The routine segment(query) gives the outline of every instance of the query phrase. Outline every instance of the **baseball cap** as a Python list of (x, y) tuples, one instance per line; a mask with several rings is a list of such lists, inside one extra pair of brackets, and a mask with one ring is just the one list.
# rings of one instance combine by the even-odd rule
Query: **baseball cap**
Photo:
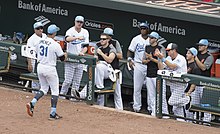
[(52, 24), (48, 27), (47, 32), (50, 34), (52, 34), (60, 30), (61, 29), (54, 24)]
[(166, 49), (167, 51), (170, 50), (176, 49), (177, 50), (178, 49), (178, 45), (174, 43), (169, 43)]
[(75, 21), (79, 21), (84, 22), (84, 17), (82, 16), (76, 16), (75, 19)]
[(203, 45), (208, 46), (208, 40), (206, 39), (202, 39), (199, 41), (200, 42), (196, 44), (198, 45)]
[(192, 53), (192, 55), (197, 56), (198, 52), (196, 48), (192, 47), (190, 48), (188, 48), (186, 49)]
[(149, 29), (149, 27), (148, 23), (144, 22), (143, 22), (139, 24), (139, 28), (145, 28)]
[(156, 32), (150, 32), (152, 33), (148, 34), (148, 37), (153, 38), (159, 39), (158, 38), (160, 37), (158, 33)]
[(43, 26), (42, 22), (36, 22), (35, 24), (34, 22), (33, 28), (35, 29), (39, 27), (43, 27), (44, 25)]
[(113, 29), (109, 28), (105, 28), (103, 32), (103, 33), (111, 36), (111, 35), (115, 35), (113, 33)]

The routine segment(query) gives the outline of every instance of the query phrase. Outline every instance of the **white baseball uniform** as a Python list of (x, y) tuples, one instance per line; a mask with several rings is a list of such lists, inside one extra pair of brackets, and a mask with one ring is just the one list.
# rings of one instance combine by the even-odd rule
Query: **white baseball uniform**
[[(27, 41), (27, 47), (31, 47), (29, 48), (36, 47), (38, 45), (39, 41), (46, 38), (48, 36), (46, 34), (42, 33), (42, 37), (40, 37), (34, 33)], [(39, 82), (33, 81), (32, 82), (32, 88), (37, 89), (41, 88), (40, 87)], [(36, 60), (32, 59), (31, 58), (31, 63), (33, 68), (32, 72), (36, 71), (35, 70), (35, 66)]]
[[(83, 74), (83, 66), (82, 64), (74, 63), (65, 62), (65, 79), (62, 86), (60, 94), (62, 94), (66, 95), (71, 84), (72, 82), (72, 89), (79, 90), (80, 84), (81, 79)], [(73, 27), (72, 27), (66, 31), (66, 38), (67, 36), (78, 37), (83, 36), (84, 38), (84, 40), (76, 40), (67, 43), (67, 52), (72, 54), (79, 55), (82, 49), (82, 43), (89, 43), (89, 34), (88, 30), (87, 30), (83, 28), (82, 27), (80, 32), (75, 31), (75, 26)]]
[(145, 47), (146, 45), (150, 45), (149, 43), (149, 39), (147, 39), (145, 40), (140, 34), (133, 38), (128, 49), (132, 52), (134, 52), (134, 65), (135, 63), (134, 70), (134, 74), (133, 79), (134, 83), (134, 92), (133, 99), (134, 101), (133, 108), (135, 111), (139, 111), (141, 108), (141, 90), (144, 83), (144, 80), (146, 76), (147, 72), (147, 65), (142, 64), (142, 60), (144, 56), (145, 51)]
[[(187, 99), (186, 97), (184, 100), (184, 98), (185, 93), (184, 92), (186, 88), (187, 84), (185, 83), (176, 82), (172, 81), (166, 81), (166, 84), (170, 86), (171, 94), (170, 99), (169, 97), (168, 103), (173, 106), (173, 109), (174, 115), (179, 116), (185, 117), (184, 116), (184, 114), (183, 107), (188, 100)], [(187, 73), (187, 63), (185, 57), (179, 54), (178, 54), (176, 58), (172, 60), (173, 59), (169, 56), (165, 59), (167, 60), (173, 64), (176, 64), (177, 66), (173, 71), (184, 73)], [(166, 69), (171, 70), (168, 66)]]
[(51, 94), (57, 96), (59, 95), (59, 80), (56, 68), (57, 57), (60, 57), (64, 55), (64, 54), (60, 45), (61, 44), (59, 44), (51, 38), (46, 38), (45, 40), (41, 40), (37, 47), (36, 46), (37, 58), (37, 64), (38, 62), (37, 71), (39, 80), (41, 84), (41, 86), (40, 90), (44, 92), (45, 95), (48, 91), (49, 87), (51, 88)]

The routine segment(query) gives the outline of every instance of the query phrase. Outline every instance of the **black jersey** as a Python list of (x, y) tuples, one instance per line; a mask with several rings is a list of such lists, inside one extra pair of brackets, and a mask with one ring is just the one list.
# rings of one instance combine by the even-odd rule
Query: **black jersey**
[[(152, 61), (151, 61), (147, 63), (147, 77), (152, 77), (150, 78), (154, 77), (157, 77), (158, 64)], [(159, 49), (161, 51), (162, 48), (165, 48), (161, 45), (159, 45), (153, 46), (149, 45), (145, 47), (145, 52), (149, 54), (152, 54), (153, 58), (157, 59), (157, 58), (155, 55), (154, 57), (155, 49)]]
[[(211, 54), (207, 53), (203, 54), (199, 53), (197, 56), (200, 61), (204, 64), (206, 62), (207, 66), (210, 66), (209, 69), (204, 70), (206, 71), (201, 71), (201, 75), (204, 76), (210, 77), (211, 75), (211, 68), (213, 63), (213, 59), (214, 58), (206, 59), (210, 56), (213, 56)], [(212, 60), (212, 61), (207, 61), (208, 60)]]
[[(115, 56), (114, 60), (110, 63), (113, 69), (119, 69), (119, 60), (117, 60), (116, 51), (116, 50), (112, 44), (108, 45), (106, 48), (100, 47), (99, 46), (100, 51), (101, 49), (102, 51), (105, 55), (109, 56), (111, 52), (112, 54), (112, 51), (115, 55)], [(98, 54), (98, 60), (102, 61), (106, 61), (105, 60), (102, 56)]]

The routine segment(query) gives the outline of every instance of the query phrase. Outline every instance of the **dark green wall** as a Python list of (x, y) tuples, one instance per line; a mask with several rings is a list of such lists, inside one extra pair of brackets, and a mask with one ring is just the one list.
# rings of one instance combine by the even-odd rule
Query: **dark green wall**
[[(68, 16), (64, 16), (55, 14), (36, 11), (22, 9), (18, 8), (18, 0), (0, 0), (0, 15), (1, 19), (0, 24), (0, 33), (4, 35), (7, 34), (12, 35), (14, 31), (18, 32), (19, 31), (26, 33), (32, 34), (33, 32), (32, 26), (35, 21), (34, 18), (41, 15), (49, 19), (52, 22), (48, 24), (47, 23), (46, 28), (49, 24), (53, 23), (57, 24), (62, 30), (57, 34), (64, 35), (66, 30), (73, 25), (73, 22), (76, 15), (82, 15), (88, 20), (92, 20), (102, 22), (109, 24), (109, 23), (114, 25), (114, 31), (115, 35), (114, 38), (118, 39), (123, 47), (124, 56), (125, 56), (129, 44), (132, 38), (139, 33), (138, 28), (132, 26), (133, 19), (140, 21), (147, 21), (153, 26), (156, 22), (158, 26), (159, 22), (164, 26), (183, 29), (185, 30), (185, 35), (181, 35), (175, 34), (159, 31), (158, 32), (162, 37), (166, 38), (168, 42), (176, 42), (180, 47), (180, 52), (185, 55), (185, 48), (194, 45), (201, 38), (206, 38), (212, 40), (219, 40), (219, 35), (220, 27), (212, 25), (190, 22), (190, 20), (180, 20), (161, 17), (149, 15), (146, 11), (143, 14), (137, 13), (130, 12), (123, 11), (97, 7), (91, 6), (82, 5), (73, 3), (63, 2), (55, 0), (51, 1), (47, 0), (20, 0), (24, 3), (31, 3), (35, 5), (44, 4), (47, 6), (68, 10)], [(90, 33), (90, 40), (95, 41), (99, 39), (100, 30), (92, 29), (88, 29)], [(161, 13), (162, 14), (161, 10), (158, 10), (157, 14)]]

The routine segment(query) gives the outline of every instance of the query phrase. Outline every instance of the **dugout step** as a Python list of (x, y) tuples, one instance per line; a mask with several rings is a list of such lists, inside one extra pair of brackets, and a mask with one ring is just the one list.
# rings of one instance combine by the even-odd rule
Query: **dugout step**
[(109, 94), (114, 93), (114, 85), (113, 87), (114, 83), (115, 82), (113, 82), (109, 79), (105, 79), (104, 82), (104, 88), (102, 89), (100, 89), (96, 87), (95, 88), (94, 92), (98, 94)]
[(37, 81), (39, 80), (38, 77), (37, 73), (24, 73), (20, 74), (20, 79), (26, 80)]

